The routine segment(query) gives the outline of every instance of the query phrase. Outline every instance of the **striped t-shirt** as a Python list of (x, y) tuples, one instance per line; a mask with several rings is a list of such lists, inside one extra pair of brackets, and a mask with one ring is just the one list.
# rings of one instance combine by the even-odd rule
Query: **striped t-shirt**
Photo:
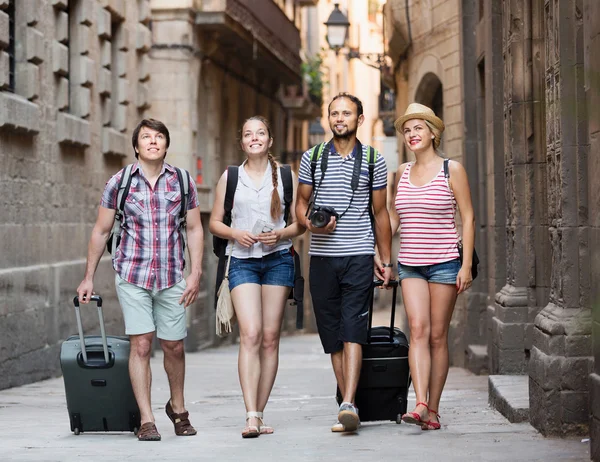
[[(369, 194), (369, 175), (367, 155), (367, 146), (363, 144), (361, 169), (358, 187), (354, 194), (350, 207), (342, 218), (338, 220), (335, 230), (329, 234), (312, 234), (309, 254), (316, 256), (335, 256), (374, 255), (374, 248), (375, 242), (368, 210)], [(344, 212), (350, 203), (352, 196), (351, 182), (356, 156), (356, 147), (350, 155), (343, 157), (336, 152), (332, 141), (327, 168), (322, 182), (319, 187), (321, 176), (321, 159), (317, 161), (315, 173), (315, 184), (314, 189), (318, 189), (316, 205), (333, 207), (340, 216)], [(377, 152), (373, 178), (373, 191), (387, 187), (387, 167), (383, 157)], [(310, 160), (311, 149), (303, 154), (300, 165), (299, 174), (299, 182), (305, 184), (312, 185)]]
[(443, 166), (436, 177), (423, 186), (415, 186), (410, 181), (410, 172), (413, 162), (407, 164), (398, 184), (395, 206), (400, 218), (400, 250), (398, 256), (398, 260), (401, 264), (409, 266), (426, 266), (446, 262), (459, 257), (457, 246), (459, 239), (455, 222), (456, 203), (454, 195), (444, 174)]

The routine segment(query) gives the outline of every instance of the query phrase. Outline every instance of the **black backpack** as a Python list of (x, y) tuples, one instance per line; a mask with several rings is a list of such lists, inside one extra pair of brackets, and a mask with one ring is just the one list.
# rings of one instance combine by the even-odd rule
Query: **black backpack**
[[(290, 250), (294, 259), (295, 276), (294, 281), (294, 287), (289, 296), (297, 307), (296, 324), (297, 329), (303, 329), (303, 312), (304, 278), (302, 277), (300, 256), (293, 247)], [(239, 166), (228, 166), (227, 171), (227, 180), (226, 191), (224, 201), (224, 210), (223, 223), (231, 227), (233, 204), (239, 176)], [(220, 286), (223, 279), (227, 260), (226, 251), (228, 240), (213, 235), (213, 251), (218, 258), (219, 256), (215, 289), (215, 309), (217, 299), (216, 294)], [(280, 172), (284, 193), (284, 222), (287, 223), (290, 216), (290, 210), (293, 199), (293, 183), (290, 165), (280, 165)]]
[[(121, 238), (121, 229), (124, 225), (124, 212), (126, 200), (131, 186), (132, 175), (131, 175), (134, 164), (129, 164), (124, 169), (118, 185), (117, 206), (114, 223), (106, 245), (107, 251), (114, 256), (116, 250), (120, 244)], [(187, 241), (187, 236), (185, 231), (186, 225), (187, 210), (189, 195), (189, 173), (184, 169), (186, 181), (184, 181), (182, 169), (175, 167), (177, 173), (179, 185), (182, 192), (181, 208), (179, 217), (178, 228), (182, 235), (182, 239), (183, 251), (185, 252)]]

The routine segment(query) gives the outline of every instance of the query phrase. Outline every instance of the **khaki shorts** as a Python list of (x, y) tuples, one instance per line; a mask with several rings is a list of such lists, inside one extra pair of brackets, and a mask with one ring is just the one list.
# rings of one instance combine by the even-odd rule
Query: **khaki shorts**
[(186, 287), (184, 278), (173, 286), (160, 291), (145, 289), (125, 281), (116, 273), (115, 284), (118, 298), (122, 309), (127, 335), (139, 335), (156, 331), (158, 339), (177, 341), (185, 338), (187, 334), (186, 319), (186, 311), (183, 304), (178, 303)]

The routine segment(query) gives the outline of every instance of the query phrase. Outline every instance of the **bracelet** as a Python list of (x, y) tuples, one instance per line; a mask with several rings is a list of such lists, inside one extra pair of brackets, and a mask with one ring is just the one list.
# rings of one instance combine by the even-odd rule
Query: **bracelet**
[(391, 263), (382, 263), (382, 266), (385, 268), (393, 268), (394, 265)]

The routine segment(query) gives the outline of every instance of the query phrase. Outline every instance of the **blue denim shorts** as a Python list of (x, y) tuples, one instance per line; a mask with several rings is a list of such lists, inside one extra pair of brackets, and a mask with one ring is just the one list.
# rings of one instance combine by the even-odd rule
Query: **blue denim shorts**
[(241, 258), (232, 257), (229, 270), (229, 285), (230, 291), (242, 284), (247, 284), (270, 285), (292, 287), (294, 286), (294, 261), (289, 249), (288, 249), (267, 254), (261, 258)]
[(398, 272), (400, 281), (407, 278), (416, 278), (423, 279), (431, 283), (452, 284), (456, 284), (457, 275), (461, 267), (460, 259), (458, 258), (438, 264), (423, 266), (406, 266), (398, 262)]

